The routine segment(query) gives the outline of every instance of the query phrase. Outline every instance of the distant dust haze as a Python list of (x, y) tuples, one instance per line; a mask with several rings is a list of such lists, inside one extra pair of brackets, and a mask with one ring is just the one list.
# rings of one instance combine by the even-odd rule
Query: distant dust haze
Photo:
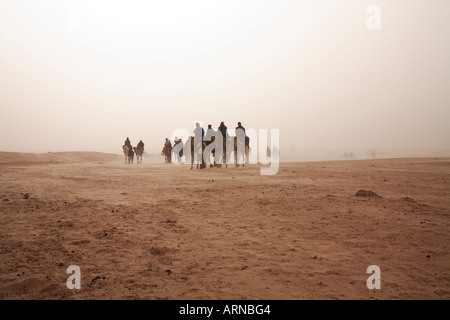
[[(148, 153), (159, 153), (166, 138), (176, 129), (193, 130), (195, 121), (200, 121), (205, 129), (209, 123), (216, 129), (223, 120), (230, 130), (236, 127), (239, 120), (246, 129), (280, 129), (280, 155), (299, 159), (311, 157), (350, 158), (404, 156), (450, 156), (450, 1), (388, 0), (318, 0), (252, 0), (227, 1), (193, 0), (142, 1), (92, 0), (60, 1), (0, 0), (0, 151), (25, 152), (94, 151), (119, 154), (127, 136), (135, 146), (142, 138)], [(380, 29), (370, 29), (366, 23), (372, 16), (367, 10), (373, 4), (379, 8)]]

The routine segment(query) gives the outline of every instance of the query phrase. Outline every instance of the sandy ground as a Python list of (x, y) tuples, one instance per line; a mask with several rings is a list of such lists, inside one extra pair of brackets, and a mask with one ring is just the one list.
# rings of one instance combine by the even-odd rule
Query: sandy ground
[[(450, 299), (450, 158), (435, 158), (283, 163), (276, 176), (261, 176), (258, 165), (235, 168), (192, 170), (187, 166), (156, 164), (145, 158), (143, 164), (124, 165), (122, 156), (92, 153), (65, 153), (31, 154), (0, 153), (0, 299), (346, 299)], [(381, 290), (369, 290), (366, 285), (368, 265), (378, 265), (381, 270)], [(81, 290), (68, 290), (66, 268), (75, 264), (81, 269)], [(356, 192), (361, 189), (373, 191), (381, 197), (356, 197)]]

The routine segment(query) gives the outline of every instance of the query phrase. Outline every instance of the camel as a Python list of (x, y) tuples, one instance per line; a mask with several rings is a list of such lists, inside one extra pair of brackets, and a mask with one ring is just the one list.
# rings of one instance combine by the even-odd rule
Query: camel
[(133, 163), (134, 158), (134, 154), (133, 149), (128, 146), (129, 145), (124, 145), (123, 147), (123, 151), (125, 158), (125, 164), (128, 164)]
[[(229, 141), (224, 138), (223, 139), (223, 148), (222, 152), (223, 154), (222, 161), (226, 168), (227, 166), (228, 168), (228, 161), (232, 151), (227, 152), (228, 147), (229, 149), (230, 150), (234, 150), (235, 154), (235, 161), (237, 165), (236, 155), (237, 157), (237, 141), (236, 137), (230, 137)], [(247, 141), (248, 137), (246, 137), (246, 149), (248, 146)], [(221, 167), (223, 165), (218, 163), (217, 167)]]
[[(245, 138), (245, 157), (244, 162), (241, 166), (245, 166), (245, 163), (249, 164), (249, 149), (250, 151), (249, 144), (250, 139), (247, 135)], [(234, 156), (236, 167), (239, 167), (238, 158), (238, 152), (237, 147), (238, 149), (238, 143), (237, 136), (235, 136), (233, 140), (234, 140)]]
[(133, 147), (131, 147), (130, 149), (129, 147), (128, 158), (128, 163), (131, 164), (129, 163), (133, 164), (134, 160), (134, 154)]
[(177, 164), (181, 162), (181, 159), (183, 155), (183, 148), (184, 146), (182, 140), (180, 139), (174, 143), (174, 145), (172, 149), (175, 159), (175, 163), (177, 163)]
[(229, 144), (225, 138), (222, 138), (223, 143), (221, 152), (219, 151), (213, 150), (215, 151), (215, 155), (218, 154), (219, 154), (219, 161), (221, 156), (222, 158), (222, 163), (220, 163), (216, 164), (217, 168), (223, 167), (221, 166), (224, 165), (227, 167), (227, 162), (228, 156), (226, 151), (227, 149), (227, 144)]
[[(222, 162), (225, 166), (226, 167), (228, 167), (228, 162), (231, 152), (230, 150), (227, 154), (227, 147), (234, 150), (234, 161), (236, 165), (236, 167), (239, 167), (238, 161), (237, 156), (238, 158), (238, 141), (236, 136), (235, 136), (228, 139), (230, 140), (223, 139)], [(245, 166), (245, 163), (249, 164), (249, 153), (250, 149), (249, 144), (250, 139), (246, 135), (245, 140), (244, 148), (245, 148), (244, 152), (245, 157), (243, 166)], [(221, 164), (216, 164), (216, 162), (214, 162), (214, 166), (220, 167), (223, 165)], [(215, 159), (215, 149), (213, 149), (212, 152)]]
[[(191, 164), (191, 168), (189, 169), (193, 169), (194, 159), (195, 161), (195, 155), (199, 155), (198, 152), (196, 152), (194, 144), (194, 137), (190, 136), (192, 137), (189, 137), (186, 143), (189, 147), (190, 144), (190, 152)], [(201, 164), (197, 163), (197, 169), (202, 169), (206, 168), (206, 164), (204, 160), (204, 159), (203, 155), (201, 160), (202, 160)], [(202, 155), (204, 150), (205, 150), (206, 144), (205, 142), (202, 142)]]
[(143, 149), (144, 148), (138, 147), (133, 147), (133, 148), (135, 155), (136, 153), (137, 163), (142, 163)]
[[(215, 142), (215, 136), (212, 136), (210, 141), (204, 141), (205, 147), (203, 151), (204, 156), (208, 161), (209, 164), (210, 162), (210, 167), (217, 167), (217, 164), (215, 158), (216, 154), (215, 152), (215, 148), (211, 149), (210, 148), (210, 153), (207, 155), (205, 155), (205, 151), (207, 147)], [(214, 164), (211, 164), (210, 161), (210, 156), (212, 153), (214, 160)], [(214, 146), (216, 145), (212, 145)]]
[(171, 163), (172, 146), (170, 145), (165, 144), (160, 154), (165, 156), (165, 163)]

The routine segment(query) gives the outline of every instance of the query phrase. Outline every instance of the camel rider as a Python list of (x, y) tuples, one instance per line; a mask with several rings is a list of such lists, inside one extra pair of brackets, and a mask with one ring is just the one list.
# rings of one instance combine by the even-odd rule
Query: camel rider
[(125, 141), (125, 145), (129, 146), (131, 149), (131, 143), (128, 137), (127, 137)]
[(166, 137), (164, 145), (170, 147), (172, 146), (170, 140), (167, 138)]
[(246, 140), (246, 134), (245, 129), (241, 124), (241, 122), (238, 122), (238, 125), (235, 130), (236, 134), (236, 136), (239, 140), (244, 141)]
[(204, 141), (208, 143), (209, 142), (211, 142), (212, 137), (215, 136), (215, 131), (216, 130), (212, 129), (212, 125), (210, 124), (209, 123), (208, 128), (206, 132), (206, 135), (204, 139)]
[(197, 122), (195, 123), (194, 136), (194, 152), (197, 156), (197, 161), (201, 162), (202, 160), (202, 152), (203, 138), (205, 133), (204, 129), (199, 125), (201, 124)]
[(144, 144), (141, 139), (137, 145), (137, 147), (142, 149), (143, 152), (144, 149)]
[(223, 139), (229, 140), (229, 136), (227, 131), (227, 127), (225, 125), (223, 121), (220, 124), (219, 128), (218, 126), (218, 131), (220, 131), (222, 135)]
[(238, 129), (244, 130), (243, 131), (245, 134), (245, 129), (241, 124), (241, 122), (238, 122), (238, 126), (236, 127), (236, 131), (237, 133)]
[(205, 133), (204, 130), (200, 125), (198, 122), (194, 125), (196, 126), (193, 132), (194, 132), (196, 140), (197, 139), (201, 139), (202, 141)]

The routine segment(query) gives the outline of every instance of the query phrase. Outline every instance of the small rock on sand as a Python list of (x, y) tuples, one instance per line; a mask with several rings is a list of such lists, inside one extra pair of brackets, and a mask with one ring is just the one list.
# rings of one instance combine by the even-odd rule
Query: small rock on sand
[(356, 194), (357, 197), (369, 197), (382, 198), (374, 192), (369, 190), (370, 191), (363, 190), (359, 190)]

